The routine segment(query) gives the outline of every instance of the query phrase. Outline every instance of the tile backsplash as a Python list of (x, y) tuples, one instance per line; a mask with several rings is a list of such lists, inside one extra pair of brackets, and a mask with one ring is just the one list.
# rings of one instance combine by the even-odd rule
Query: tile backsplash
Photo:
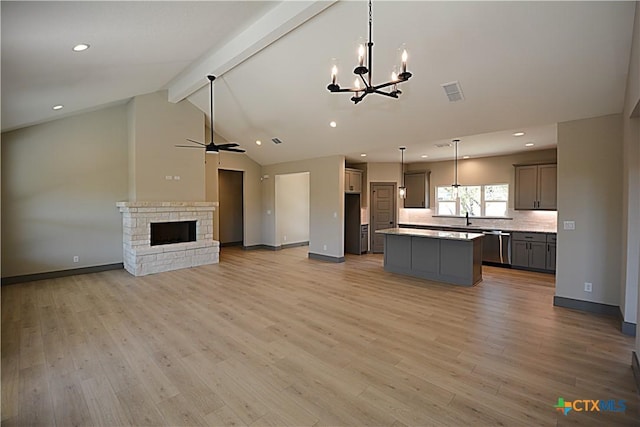
[[(490, 228), (519, 231), (557, 232), (557, 211), (522, 211), (510, 210), (507, 214), (509, 219), (469, 218), (473, 225), (483, 228)], [(405, 209), (403, 208), (399, 210), (399, 224), (426, 225), (434, 225), (465, 226), (465, 217), (434, 217), (435, 211), (432, 209)]]

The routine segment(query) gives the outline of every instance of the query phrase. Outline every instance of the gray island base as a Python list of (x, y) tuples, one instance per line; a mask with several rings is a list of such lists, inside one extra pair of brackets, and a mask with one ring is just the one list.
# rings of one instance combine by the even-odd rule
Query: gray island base
[(402, 228), (391, 228), (375, 231), (384, 235), (384, 267), (385, 271), (446, 283), (465, 286), (472, 286), (482, 280), (482, 234), (476, 233), (457, 232), (426, 230)]

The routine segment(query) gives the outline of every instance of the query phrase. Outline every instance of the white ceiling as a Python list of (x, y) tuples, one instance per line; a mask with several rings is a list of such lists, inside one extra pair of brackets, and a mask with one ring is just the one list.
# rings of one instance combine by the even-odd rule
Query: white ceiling
[[(556, 122), (621, 112), (629, 60), (635, 2), (373, 2), (374, 82), (387, 80), (402, 42), (409, 50), (409, 69), (415, 77), (400, 87), (403, 92), (399, 101), (371, 94), (357, 106), (349, 101), (349, 95), (328, 93), (332, 58), (337, 58), (340, 67), (339, 82), (344, 86), (351, 84), (357, 38), (367, 36), (367, 6), (365, 2), (126, 2), (14, 3), (2, 1), (2, 130), (7, 130), (59, 117), (50, 107), (58, 103), (65, 104), (64, 115), (166, 88), (173, 102), (191, 94), (188, 99), (207, 113), (209, 105), (205, 74), (215, 73), (215, 129), (223, 138), (241, 143), (250, 157), (262, 164), (341, 154), (351, 161), (362, 161), (360, 153), (367, 153), (366, 161), (399, 161), (398, 146), (406, 146), (405, 161), (451, 159), (454, 149), (433, 146), (460, 137), (460, 155), (482, 156), (525, 150), (524, 143), (535, 142), (534, 150), (556, 145)], [(440, 85), (455, 80), (461, 84), (466, 100), (450, 104)], [(78, 55), (70, 49), (77, 42), (91, 43), (91, 49)], [(523, 129), (527, 135), (514, 138), (512, 133)], [(284, 143), (276, 146), (270, 140), (278, 136)], [(260, 148), (253, 142), (257, 139), (264, 141)], [(327, 125), (335, 119), (337, 128)]]

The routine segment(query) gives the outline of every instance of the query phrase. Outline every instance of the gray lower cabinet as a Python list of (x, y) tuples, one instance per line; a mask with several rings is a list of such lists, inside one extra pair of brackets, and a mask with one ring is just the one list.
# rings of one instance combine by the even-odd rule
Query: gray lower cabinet
[(529, 269), (547, 271), (555, 271), (555, 261), (556, 257), (555, 250), (555, 234), (533, 233), (514, 232), (512, 235), (512, 267)]
[(470, 240), (460, 240), (432, 237), (421, 237), (406, 235), (385, 234), (384, 259), (384, 269), (387, 271), (440, 282), (466, 286), (472, 286), (482, 280), (482, 238), (477, 238)]
[(555, 271), (556, 269), (556, 245), (554, 242), (553, 244), (549, 243), (547, 245), (547, 269), (550, 270)]
[(547, 258), (546, 267), (548, 270), (555, 271), (556, 269), (556, 240), (557, 234), (547, 234)]
[(362, 224), (361, 227), (361, 238), (360, 249), (360, 253), (367, 253), (368, 249), (368, 224)]

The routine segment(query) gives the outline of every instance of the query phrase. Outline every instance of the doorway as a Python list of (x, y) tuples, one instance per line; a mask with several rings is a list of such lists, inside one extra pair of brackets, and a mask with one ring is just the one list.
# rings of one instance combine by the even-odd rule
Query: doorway
[(376, 253), (383, 253), (384, 249), (384, 235), (374, 233), (377, 230), (396, 227), (396, 183), (371, 183), (370, 206), (370, 244), (371, 252)]
[(231, 246), (242, 245), (244, 240), (243, 177), (244, 179), (244, 171), (239, 171), (219, 169), (218, 174), (219, 206), (219, 237), (221, 246)]
[(309, 244), (310, 205), (310, 172), (295, 173), (276, 175), (275, 180), (275, 209), (276, 221), (275, 242), (276, 248), (282, 248), (307, 245)]

